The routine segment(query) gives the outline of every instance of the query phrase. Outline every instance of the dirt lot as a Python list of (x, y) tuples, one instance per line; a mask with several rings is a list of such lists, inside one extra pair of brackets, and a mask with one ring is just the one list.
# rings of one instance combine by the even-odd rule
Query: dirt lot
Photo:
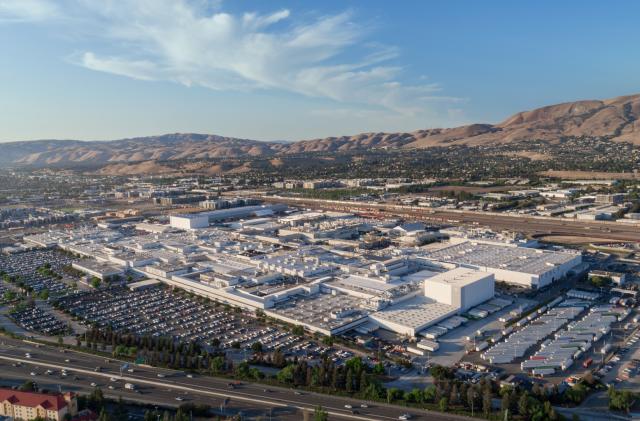
[(605, 172), (574, 171), (568, 171), (549, 170), (539, 173), (540, 175), (565, 179), (609, 179), (640, 180), (640, 173), (627, 173)]
[(445, 191), (462, 191), (470, 193), (478, 193), (499, 192), (513, 190), (517, 190), (517, 186), (491, 186), (487, 187), (479, 186), (469, 186), (449, 185), (444, 186), (439, 186), (433, 187), (429, 189), (430, 192)]
[(582, 245), (587, 246), (591, 244), (605, 244), (614, 243), (617, 241), (599, 238), (595, 238), (572, 236), (550, 235), (543, 236), (537, 237), (538, 240), (549, 243), (559, 244)]

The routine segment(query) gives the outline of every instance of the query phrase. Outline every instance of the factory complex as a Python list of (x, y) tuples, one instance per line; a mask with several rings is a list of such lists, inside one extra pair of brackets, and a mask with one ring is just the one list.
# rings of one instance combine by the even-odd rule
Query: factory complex
[(438, 332), (454, 329), (470, 318), (481, 318), (512, 303), (507, 299), (495, 297), (494, 282), (499, 281), (525, 288), (541, 288), (560, 280), (581, 263), (581, 254), (574, 252), (531, 248), (529, 243), (489, 241), (463, 233), (452, 235), (430, 229), (421, 223), (363, 218), (347, 213), (297, 210), (276, 204), (246, 206), (170, 216), (168, 224), (132, 222), (128, 227), (88, 227), (35, 234), (24, 238), (27, 243), (39, 247), (56, 247), (82, 257), (73, 263), (73, 268), (104, 282), (123, 282), (128, 277), (132, 288), (142, 288), (149, 284), (160, 283), (223, 303), (249, 310), (260, 310), (269, 317), (327, 335), (335, 335), (352, 330), (371, 331), (381, 328), (403, 336), (435, 339)]

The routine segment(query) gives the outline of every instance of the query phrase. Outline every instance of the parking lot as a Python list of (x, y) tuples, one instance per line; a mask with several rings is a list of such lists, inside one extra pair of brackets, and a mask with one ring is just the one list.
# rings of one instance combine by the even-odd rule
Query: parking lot
[(88, 323), (96, 323), (101, 326), (109, 325), (115, 330), (133, 333), (140, 336), (171, 337), (178, 341), (196, 341), (202, 344), (218, 343), (217, 347), (224, 350), (241, 353), (240, 357), (247, 357), (254, 343), (259, 342), (262, 346), (262, 352), (268, 353), (279, 349), (286, 356), (309, 360), (314, 360), (326, 356), (338, 364), (342, 363), (353, 356), (352, 352), (324, 345), (314, 340), (309, 340), (294, 334), (280, 327), (262, 323), (251, 315), (233, 312), (220, 305), (216, 306), (212, 303), (204, 303), (194, 298), (174, 292), (167, 288), (159, 286), (144, 290), (132, 291), (123, 287), (114, 287), (107, 289), (72, 293), (56, 300), (58, 308), (80, 318)]
[(18, 325), (26, 330), (51, 336), (64, 335), (69, 332), (68, 326), (62, 321), (38, 308), (39, 307), (31, 306), (24, 309), (10, 313), (10, 318)]
[(291, 335), (275, 328), (262, 325), (255, 319), (247, 315), (226, 310), (222, 307), (203, 303), (194, 298), (175, 293), (169, 289), (161, 287), (135, 291), (120, 287), (116, 287), (105, 290), (73, 293), (58, 300), (59, 307), (84, 320), (103, 326), (111, 325), (113, 329), (130, 332), (141, 336), (148, 335), (156, 337), (172, 337), (177, 341), (197, 341), (208, 345), (216, 338), (222, 348), (250, 347), (255, 341), (261, 341), (265, 350), (291, 346), (296, 342)]
[(45, 290), (52, 294), (61, 293), (69, 287), (66, 284), (43, 271), (38, 269), (47, 265), (52, 273), (63, 275), (62, 268), (71, 264), (74, 259), (58, 251), (52, 250), (32, 250), (30, 251), (8, 255), (0, 255), (0, 271), (5, 272), (8, 276), (18, 280), (27, 288), (31, 289), (35, 294)]

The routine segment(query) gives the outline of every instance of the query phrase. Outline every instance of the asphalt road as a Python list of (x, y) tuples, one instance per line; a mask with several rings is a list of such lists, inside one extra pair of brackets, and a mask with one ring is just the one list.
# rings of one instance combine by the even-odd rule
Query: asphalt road
[[(229, 380), (205, 376), (188, 377), (182, 372), (148, 367), (134, 366), (134, 373), (124, 371), (120, 377), (122, 362), (93, 355), (70, 351), (63, 353), (55, 347), (33, 345), (23, 341), (2, 337), (0, 341), (0, 384), (17, 385), (29, 379), (36, 381), (40, 387), (50, 390), (66, 390), (89, 392), (92, 388), (91, 383), (96, 383), (107, 396), (153, 405), (176, 406), (184, 402), (205, 403), (218, 408), (226, 398), (231, 399), (225, 410), (232, 415), (241, 410), (246, 417), (271, 416), (273, 420), (302, 420), (302, 410), (312, 410), (317, 405), (321, 405), (330, 415), (332, 419), (367, 420), (397, 420), (400, 415), (406, 413), (413, 414), (411, 419), (440, 421), (453, 420), (468, 420), (469, 418), (378, 403), (367, 403), (369, 408), (359, 408), (363, 401), (342, 397), (318, 394), (243, 382), (233, 390), (228, 386)], [(134, 392), (124, 389), (125, 382), (134, 383), (141, 393)], [(344, 406), (348, 404), (356, 408), (359, 414), (354, 414)], [(70, 373), (65, 377), (60, 374), (63, 368)], [(48, 369), (52, 370), (54, 374), (46, 375)], [(25, 353), (31, 353), (31, 358), (26, 358)], [(93, 371), (99, 366), (100, 372)]]
[(417, 210), (407, 206), (388, 204), (349, 202), (345, 204), (316, 199), (297, 199), (278, 197), (261, 196), (264, 201), (275, 203), (284, 203), (294, 206), (301, 206), (318, 209), (351, 212), (363, 212), (388, 216), (395, 215), (412, 219), (448, 224), (455, 224), (475, 223), (497, 230), (507, 229), (534, 235), (558, 235), (622, 241), (640, 241), (640, 227), (612, 222), (581, 221), (559, 218), (549, 218), (545, 219), (505, 214), (489, 214), (485, 212), (456, 210), (452, 211), (433, 209), (429, 208)]

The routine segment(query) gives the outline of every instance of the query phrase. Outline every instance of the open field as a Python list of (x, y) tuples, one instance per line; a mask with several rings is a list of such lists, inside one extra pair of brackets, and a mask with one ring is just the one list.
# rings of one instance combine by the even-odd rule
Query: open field
[(538, 173), (543, 176), (567, 179), (612, 179), (635, 180), (640, 179), (640, 174), (638, 173), (601, 172), (579, 171), (570, 171), (549, 170)]
[(545, 242), (557, 244), (574, 245), (604, 244), (615, 242), (615, 240), (609, 239), (604, 239), (599, 237), (593, 238), (576, 236), (566, 235), (542, 235), (537, 237), (538, 240)]

